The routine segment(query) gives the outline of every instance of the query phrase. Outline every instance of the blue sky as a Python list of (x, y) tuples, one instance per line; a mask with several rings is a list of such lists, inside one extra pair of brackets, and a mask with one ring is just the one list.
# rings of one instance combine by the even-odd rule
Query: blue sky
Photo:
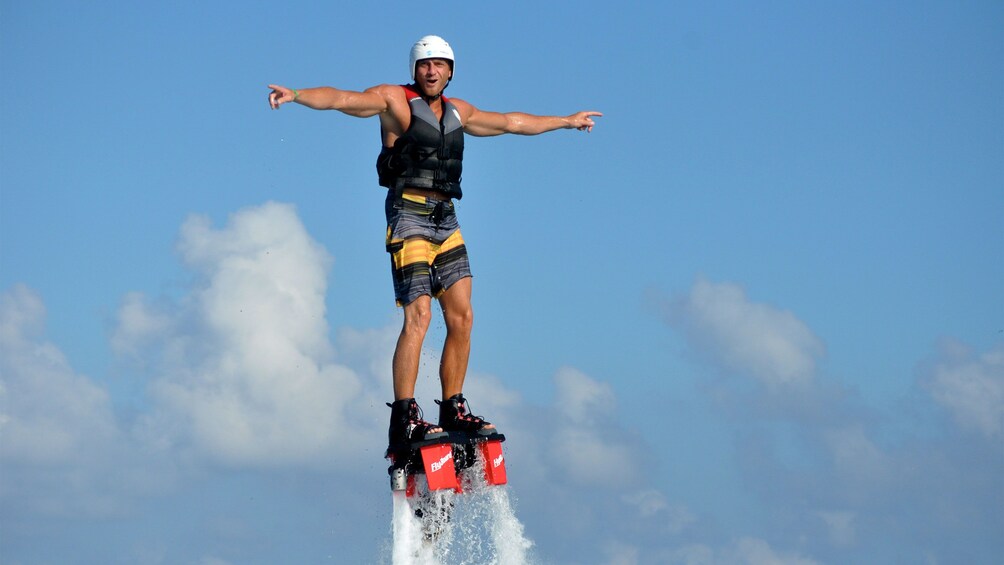
[[(560, 114), (589, 109), (605, 113), (591, 134), (561, 131), (537, 137), (469, 138), (460, 219), (472, 256), (476, 323), (468, 394), (473, 406), (506, 432), (511, 494), (539, 563), (992, 563), (1004, 556), (1004, 21), (1004, 6), (994, 2), (551, 3), (362, 5), (187, 2), (148, 6), (128, 2), (41, 2), (0, 5), (0, 81), (7, 96), (0, 115), (0, 563), (371, 563), (386, 557), (391, 507), (382, 457), (392, 348), (401, 317), (394, 305), (383, 243), (383, 190), (376, 186), (377, 122), (297, 107), (268, 110), (266, 85), (363, 87), (407, 81), (407, 49), (422, 34), (442, 34), (457, 51), (456, 76), (447, 93), (489, 110)], [(433, 323), (420, 383), (420, 401), (431, 406), (442, 323)]]

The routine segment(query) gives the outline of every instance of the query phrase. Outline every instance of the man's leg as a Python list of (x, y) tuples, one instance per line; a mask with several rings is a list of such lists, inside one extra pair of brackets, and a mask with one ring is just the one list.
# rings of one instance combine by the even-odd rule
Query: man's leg
[(447, 427), (446, 422), (451, 422), (448, 429), (463, 429), (468, 431), (487, 430), (495, 430), (493, 425), (467, 413), (466, 401), (462, 396), (454, 398), (462, 394), (470, 353), (470, 340), (473, 323), (473, 314), (471, 303), (472, 277), (465, 277), (454, 284), (445, 292), (439, 298), (447, 328), (447, 334), (441, 359), (440, 374), (443, 398), (443, 402), (440, 408), (440, 424)]
[(465, 277), (456, 282), (439, 297), (447, 330), (441, 359), (440, 372), (443, 400), (462, 392), (469, 359), (471, 344), (471, 333), (473, 325), (473, 313), (471, 304), (472, 286), (472, 277)]
[(419, 297), (404, 307), (404, 323), (397, 344), (393, 359), (393, 384), (395, 400), (414, 398), (423, 342), (431, 319), (431, 299), (427, 294)]
[[(417, 438), (426, 438), (431, 434), (443, 432), (442, 428), (426, 423), (420, 419), (420, 413), (414, 397), (423, 341), (427, 331), (431, 317), (431, 298), (424, 294), (404, 307), (404, 322), (394, 355), (392, 368), (395, 401), (392, 407), (389, 443), (392, 445)], [(420, 435), (416, 435), (410, 428), (417, 423), (424, 426), (424, 431), (419, 431)]]

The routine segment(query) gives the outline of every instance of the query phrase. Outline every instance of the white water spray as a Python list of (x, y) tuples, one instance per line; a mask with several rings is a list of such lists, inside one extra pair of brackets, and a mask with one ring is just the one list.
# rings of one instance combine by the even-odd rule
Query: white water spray
[(392, 546), (391, 565), (530, 565), (532, 542), (525, 537), (523, 526), (516, 517), (507, 486), (487, 486), (484, 481), (484, 464), (480, 462), (462, 473), (461, 478), (464, 491), (461, 495), (448, 490), (428, 492), (423, 476), (418, 476), (417, 494), (409, 500), (401, 491), (393, 492)]

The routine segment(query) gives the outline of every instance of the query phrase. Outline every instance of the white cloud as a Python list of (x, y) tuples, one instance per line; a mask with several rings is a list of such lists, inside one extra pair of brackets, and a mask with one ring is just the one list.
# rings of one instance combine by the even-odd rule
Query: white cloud
[(58, 347), (44, 339), (46, 308), (37, 292), (19, 284), (0, 296), (0, 466), (0, 495), (7, 506), (50, 515), (103, 515), (120, 511), (122, 499), (117, 495), (130, 487), (137, 478), (125, 466), (109, 470), (105, 461), (118, 459), (125, 439), (117, 427), (108, 393), (85, 376), (76, 373)]
[(834, 546), (841, 547), (849, 547), (854, 545), (856, 540), (856, 536), (855, 513), (846, 511), (821, 511), (817, 514), (826, 525), (830, 541)]
[(586, 425), (599, 419), (608, 417), (616, 412), (616, 397), (609, 384), (594, 380), (578, 370), (568, 367), (564, 367), (558, 371), (554, 378), (556, 387), (557, 406), (565, 420), (578, 425)]
[(260, 207), (246, 209), (233, 214), (223, 230), (214, 230), (208, 218), (194, 215), (182, 225), (178, 248), (184, 263), (199, 275), (199, 288), (191, 297), (199, 311), (201, 321), (218, 336), (229, 340), (237, 347), (248, 348), (245, 352), (266, 365), (283, 363), (285, 358), (272, 355), (287, 347), (319, 359), (329, 354), (324, 296), (327, 288), (327, 272), (332, 261), (324, 249), (308, 235), (292, 206), (268, 202)]
[(140, 294), (127, 295), (120, 310), (112, 345), (117, 352), (156, 360), (150, 394), (155, 409), (144, 419), (141, 431), (145, 440), (164, 449), (179, 448), (231, 465), (347, 464), (360, 445), (383, 441), (373, 421), (384, 418), (362, 378), (353, 370), (331, 361), (334, 351), (328, 337), (325, 303), (330, 256), (308, 235), (292, 206), (272, 203), (234, 213), (222, 229), (214, 229), (207, 218), (193, 215), (181, 228), (178, 250), (185, 265), (194, 272), (194, 285), (177, 303), (154, 306)]
[(834, 469), (846, 478), (854, 480), (860, 484), (871, 484), (876, 486), (888, 480), (894, 480), (893, 471), (895, 465), (893, 459), (875, 444), (868, 436), (863, 426), (858, 424), (849, 424), (843, 427), (821, 430), (822, 437), (829, 449), (834, 465)]
[(985, 353), (976, 356), (970, 348), (956, 341), (947, 340), (941, 344), (941, 358), (933, 367), (925, 380), (926, 387), (933, 398), (950, 412), (961, 427), (979, 432), (990, 438), (999, 438), (1004, 432), (1004, 343), (998, 344)]
[(622, 498), (625, 502), (634, 507), (640, 516), (648, 518), (666, 509), (668, 505), (664, 495), (658, 491), (654, 490), (645, 490), (625, 495)]
[(621, 485), (634, 483), (639, 477), (639, 460), (633, 448), (622, 434), (618, 436), (612, 415), (616, 413), (616, 397), (608, 384), (594, 380), (576, 369), (564, 367), (555, 375), (556, 391), (555, 405), (559, 418), (553, 425), (551, 453), (553, 464), (559, 467), (563, 476), (583, 485)]
[(648, 521), (662, 524), (666, 532), (674, 535), (682, 532), (684, 528), (696, 522), (697, 518), (686, 506), (670, 504), (663, 493), (655, 489), (648, 489), (627, 494), (620, 498), (640, 517)]
[(43, 463), (59, 463), (68, 461), (95, 444), (112, 440), (117, 433), (108, 394), (87, 378), (75, 373), (62, 353), (56, 346), (44, 340), (45, 307), (38, 294), (24, 286), (17, 286), (3, 295), (0, 307), (0, 371), (0, 395), (4, 399), (0, 411), (0, 428), (3, 440), (0, 449), (5, 458)]
[(118, 355), (142, 362), (150, 346), (161, 336), (166, 335), (172, 330), (171, 326), (174, 322), (169, 313), (150, 303), (142, 293), (134, 292), (126, 295), (123, 299), (117, 315), (117, 327), (111, 338), (111, 349)]
[(751, 302), (741, 287), (730, 283), (713, 283), (701, 278), (696, 281), (689, 293), (668, 302), (665, 309), (668, 323), (684, 334), (692, 348), (724, 369), (753, 376), (762, 383), (771, 387), (796, 383), (807, 383), (813, 378), (817, 359), (826, 353), (824, 344), (806, 325), (791, 313), (765, 304)]

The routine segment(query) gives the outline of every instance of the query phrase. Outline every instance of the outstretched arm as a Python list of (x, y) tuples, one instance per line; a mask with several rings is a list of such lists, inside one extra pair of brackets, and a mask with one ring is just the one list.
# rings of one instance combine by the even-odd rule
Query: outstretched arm
[(386, 111), (389, 106), (389, 91), (385, 85), (373, 87), (362, 92), (343, 90), (331, 87), (321, 87), (296, 90), (277, 85), (268, 85), (272, 91), (269, 95), (269, 104), (272, 109), (278, 109), (281, 105), (291, 102), (296, 102), (313, 109), (322, 110), (337, 110), (349, 115), (357, 117), (369, 117)]
[(522, 135), (535, 135), (559, 129), (577, 129), (581, 131), (591, 131), (595, 124), (593, 117), (601, 117), (602, 113), (594, 111), (583, 111), (567, 116), (541, 116), (517, 112), (502, 113), (481, 111), (471, 105), (457, 100), (453, 101), (467, 107), (461, 110), (468, 114), (464, 126), (467, 133), (477, 136), (494, 136), (508, 133)]

